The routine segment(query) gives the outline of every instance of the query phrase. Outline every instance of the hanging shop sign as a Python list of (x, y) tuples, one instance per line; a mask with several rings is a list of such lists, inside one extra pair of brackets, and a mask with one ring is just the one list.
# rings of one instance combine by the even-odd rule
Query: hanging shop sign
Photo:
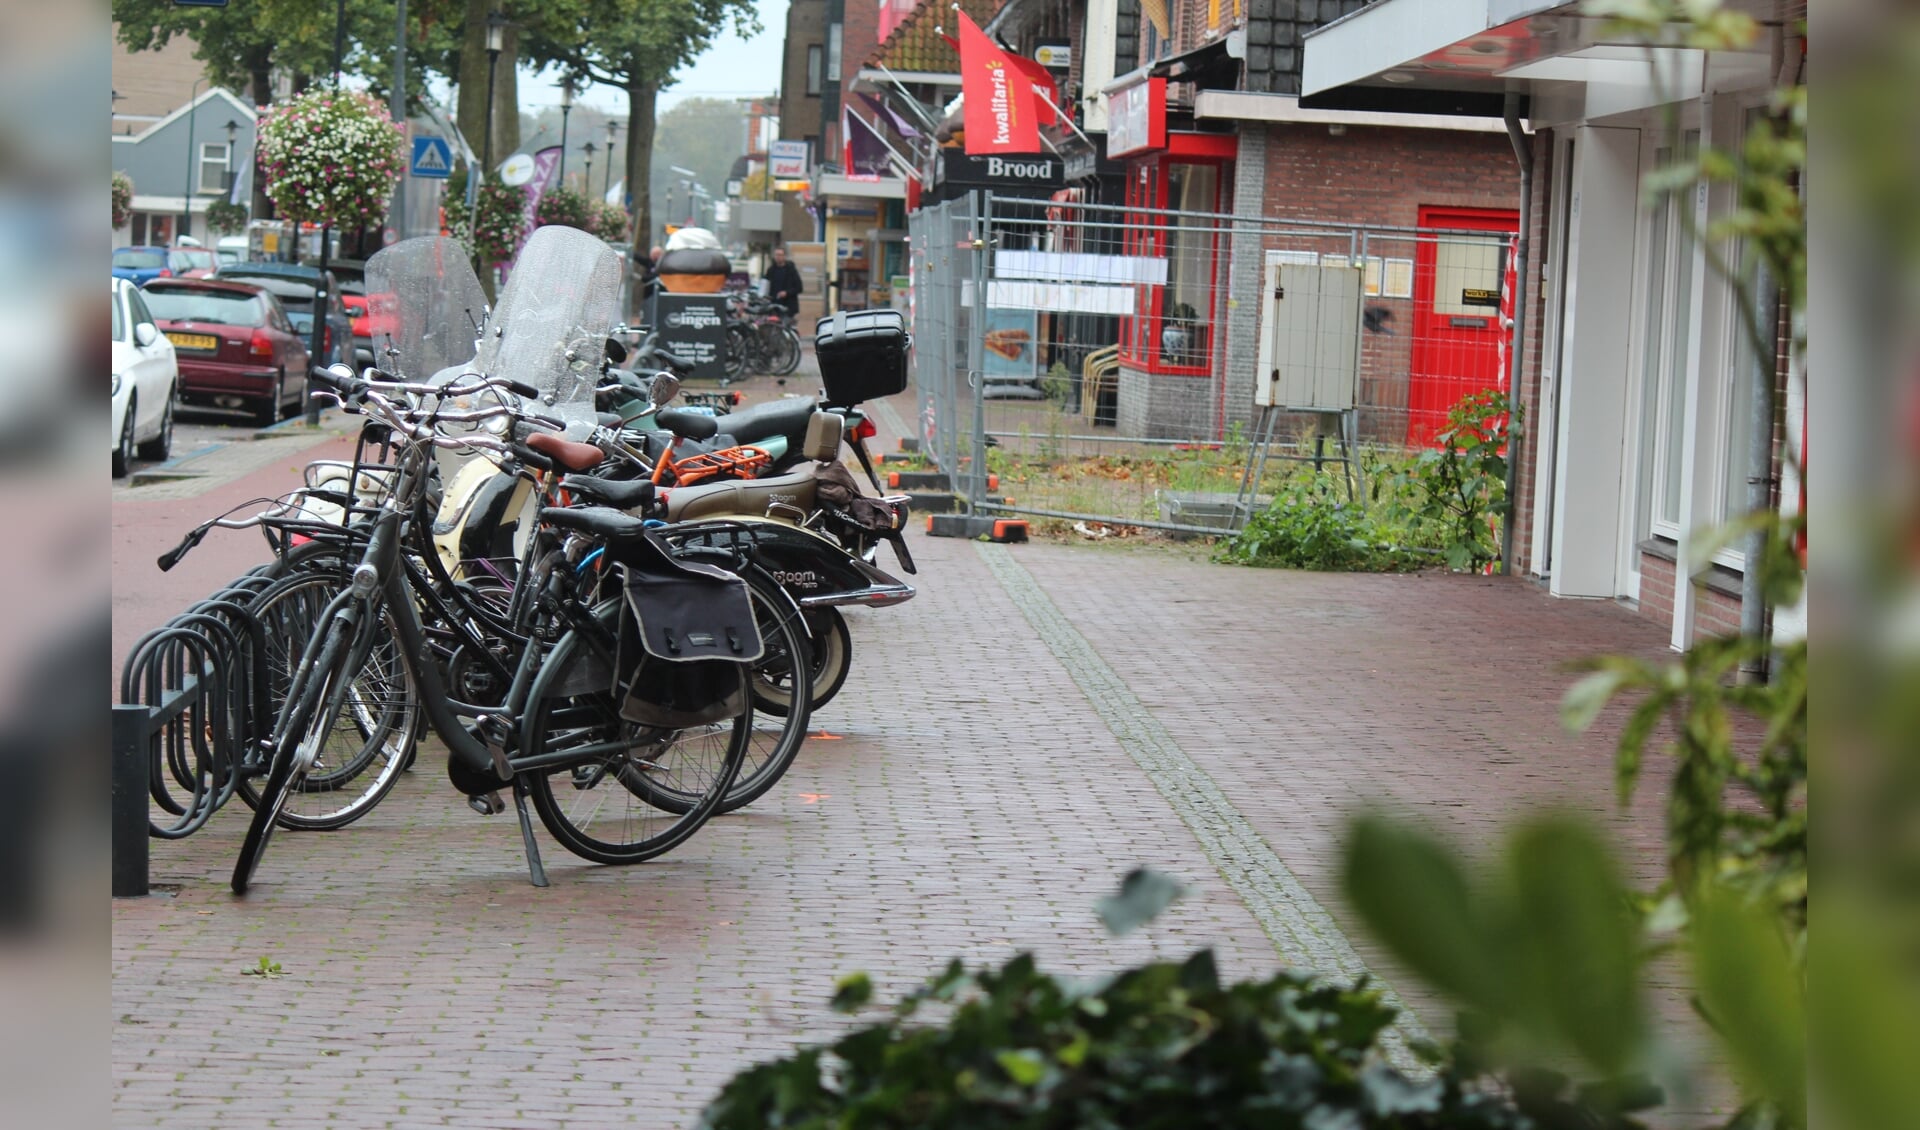
[(1064, 184), (1064, 161), (1051, 155), (1006, 157), (994, 156), (968, 156), (953, 150), (939, 150), (936, 178), (939, 183), (991, 188), (1014, 187), (1058, 187)]
[(1157, 77), (1149, 77), (1140, 82), (1109, 92), (1108, 104), (1107, 157), (1119, 157), (1133, 153), (1166, 148), (1166, 79)]

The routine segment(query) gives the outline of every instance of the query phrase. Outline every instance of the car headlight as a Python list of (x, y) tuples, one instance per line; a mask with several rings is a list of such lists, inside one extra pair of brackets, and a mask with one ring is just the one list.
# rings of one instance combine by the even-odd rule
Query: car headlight
[(121, 390), (122, 384), (122, 375), (116, 372), (111, 375), (111, 396), (117, 396)]

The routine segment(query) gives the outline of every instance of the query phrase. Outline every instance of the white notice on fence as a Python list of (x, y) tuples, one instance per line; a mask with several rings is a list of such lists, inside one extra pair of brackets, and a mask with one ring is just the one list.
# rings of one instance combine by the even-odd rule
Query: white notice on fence
[(994, 258), (994, 276), (1003, 279), (1038, 279), (1091, 283), (1164, 285), (1167, 279), (1167, 261), (1163, 258), (1151, 257), (1007, 250), (997, 253)]
[(1030, 309), (1046, 311), (1128, 316), (1135, 312), (1135, 290), (1134, 286), (1095, 285), (1083, 283), (1068, 283), (996, 280), (990, 283), (990, 304), (991, 308)]

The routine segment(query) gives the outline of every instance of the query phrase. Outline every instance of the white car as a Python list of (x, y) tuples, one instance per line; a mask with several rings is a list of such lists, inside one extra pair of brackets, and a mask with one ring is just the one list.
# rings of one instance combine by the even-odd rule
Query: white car
[(171, 450), (178, 383), (178, 370), (173, 343), (158, 329), (137, 288), (125, 279), (111, 279), (112, 367), (111, 399), (113, 444), (112, 473), (115, 479), (126, 475), (135, 456), (150, 460), (166, 460)]

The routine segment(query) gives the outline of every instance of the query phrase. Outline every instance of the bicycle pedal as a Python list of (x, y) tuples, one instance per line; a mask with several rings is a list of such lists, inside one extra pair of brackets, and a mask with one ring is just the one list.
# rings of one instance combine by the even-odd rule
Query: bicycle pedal
[(497, 815), (505, 811), (504, 801), (496, 790), (486, 794), (467, 797), (468, 806), (479, 814), (485, 816)]

